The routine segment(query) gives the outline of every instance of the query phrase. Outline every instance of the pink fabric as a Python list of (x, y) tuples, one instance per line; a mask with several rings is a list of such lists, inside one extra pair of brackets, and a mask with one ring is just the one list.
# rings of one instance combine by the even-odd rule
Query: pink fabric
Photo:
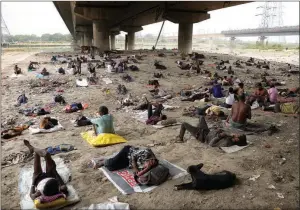
[(43, 203), (48, 203), (58, 199), (58, 198), (62, 198), (62, 197), (66, 198), (66, 195), (62, 193), (57, 194), (52, 196), (43, 196), (43, 195), (39, 197), (40, 202)]
[(268, 91), (269, 97), (270, 98), (270, 102), (274, 103), (278, 102), (277, 101), (278, 92), (277, 89), (273, 87), (272, 89), (271, 87)]

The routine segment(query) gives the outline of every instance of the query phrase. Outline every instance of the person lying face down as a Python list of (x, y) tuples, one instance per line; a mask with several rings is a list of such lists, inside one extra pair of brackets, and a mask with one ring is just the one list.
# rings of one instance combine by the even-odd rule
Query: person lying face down
[(173, 186), (175, 190), (212, 190), (223, 189), (231, 187), (235, 184), (236, 180), (236, 175), (233, 173), (225, 170), (217, 173), (211, 174), (207, 174), (201, 171), (202, 166), (203, 168), (203, 163), (201, 163), (197, 165), (192, 165), (188, 167), (187, 172), (191, 175), (192, 181), (192, 182)]
[[(31, 153), (34, 153), (34, 171), (32, 179), (32, 183), (30, 192), (30, 196), (32, 200), (39, 198), (45, 202), (50, 202), (59, 198), (68, 196), (68, 191), (67, 187), (60, 176), (56, 170), (56, 165), (50, 154), (45, 149), (41, 149), (33, 147), (27, 140), (24, 140), (24, 143), (28, 148)], [(43, 172), (41, 164), (41, 157), (44, 157), (46, 164), (46, 170), (47, 171)]]
[(109, 133), (114, 134), (115, 132), (113, 124), (113, 117), (110, 113), (109, 115), (108, 108), (105, 106), (100, 106), (98, 113), (97, 111), (98, 118), (95, 118), (90, 120), (94, 125), (95, 134), (98, 135), (102, 133)]
[(190, 132), (192, 136), (193, 136), (198, 140), (203, 143), (205, 143), (213, 147), (229, 147), (234, 145), (243, 146), (247, 145), (246, 137), (245, 135), (233, 134), (228, 134), (226, 133), (222, 130), (217, 128), (213, 128), (209, 129), (206, 122), (204, 117), (200, 116), (199, 120), (199, 124), (196, 127), (191, 125), (187, 123), (186, 122), (182, 123), (179, 136), (176, 138), (176, 142), (179, 143), (183, 143), (183, 138), (186, 130)]
[(148, 177), (146, 174), (148, 171), (157, 166), (159, 161), (158, 160), (153, 152), (150, 148), (143, 148), (135, 147), (128, 145), (123, 147), (123, 148), (118, 154), (111, 158), (107, 159), (100, 159), (99, 162), (95, 163), (92, 164), (94, 169), (104, 166), (110, 171), (113, 171), (123, 169), (129, 167), (127, 168), (133, 169), (134, 173), (134, 176), (136, 176), (139, 182), (139, 183), (143, 183), (147, 182)]

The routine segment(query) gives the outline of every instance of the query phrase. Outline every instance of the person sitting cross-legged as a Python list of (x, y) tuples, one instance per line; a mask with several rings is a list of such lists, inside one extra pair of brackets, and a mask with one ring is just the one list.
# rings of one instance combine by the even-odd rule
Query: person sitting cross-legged
[(112, 115), (108, 113), (108, 109), (106, 106), (102, 106), (99, 108), (99, 112), (97, 113), (99, 116), (98, 118), (92, 119), (90, 120), (94, 127), (95, 134), (98, 135), (102, 133), (108, 133), (115, 134), (115, 132), (113, 124), (113, 117)]

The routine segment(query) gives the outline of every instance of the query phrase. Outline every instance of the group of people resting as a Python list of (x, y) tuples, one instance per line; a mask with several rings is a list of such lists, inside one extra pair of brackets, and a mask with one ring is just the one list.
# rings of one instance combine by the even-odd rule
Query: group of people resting
[[(30, 192), (30, 196), (33, 200), (37, 198), (46, 201), (51, 201), (61, 197), (66, 197), (68, 194), (68, 190), (66, 185), (56, 170), (56, 165), (50, 154), (44, 149), (39, 149), (34, 147), (26, 140), (24, 140), (24, 144), (28, 147), (29, 151), (34, 154), (34, 171), (32, 179), (32, 184)], [(159, 161), (151, 149), (147, 148), (141, 148), (128, 145), (123, 147), (118, 154), (111, 158), (101, 159), (96, 162), (92, 162), (92, 167), (95, 169), (104, 166), (111, 171), (119, 170), (128, 167), (132, 169), (134, 173), (134, 177), (138, 184), (150, 184), (149, 179), (151, 175), (149, 171), (155, 168), (159, 165)], [(207, 143), (212, 146), (218, 146), (243, 145), (247, 144), (245, 135), (228, 135), (218, 129), (209, 129), (203, 116), (200, 120), (198, 127), (192, 127), (185, 123), (182, 126), (179, 137), (182, 141), (185, 130), (189, 130), (194, 136), (202, 142)], [(235, 175), (228, 180), (222, 181), (223, 178), (233, 174), (228, 172), (224, 172), (213, 175), (208, 175), (200, 171), (201, 167), (197, 171), (193, 171), (191, 165), (188, 170), (192, 177), (193, 181), (190, 183), (175, 186), (175, 190), (188, 189), (220, 189), (232, 186), (235, 178)], [(102, 105), (97, 113), (98, 117), (89, 121), (94, 125), (95, 134), (106, 133), (115, 133), (113, 125), (113, 119), (112, 115), (108, 113), (108, 108)], [(153, 121), (161, 114), (162, 106), (158, 105), (156, 110), (152, 114), (152, 104), (148, 103), (149, 119)], [(48, 117), (43, 119), (40, 126), (46, 128), (57, 123), (54, 119)], [(201, 173), (201, 177), (221, 175), (220, 177), (210, 183), (199, 180), (200, 175)], [(44, 173), (41, 166), (41, 157), (45, 158), (46, 166), (46, 170)]]
[[(51, 156), (46, 150), (33, 147), (26, 139), (24, 143), (32, 153), (35, 153), (34, 158), (34, 171), (30, 193), (30, 197), (33, 199), (40, 197), (45, 200), (68, 196), (68, 189), (56, 170), (56, 165)], [(94, 169), (104, 166), (109, 170), (113, 171), (129, 167), (133, 169), (135, 180), (140, 184), (146, 184), (149, 180), (149, 171), (159, 165), (159, 161), (151, 149), (147, 148), (140, 148), (128, 145), (123, 148), (118, 154), (111, 158), (101, 159), (93, 164)], [(182, 123), (179, 135), (176, 142), (183, 142), (185, 132), (189, 131), (196, 139), (213, 147), (228, 147), (234, 145), (243, 146), (247, 145), (246, 135), (243, 134), (227, 133), (223, 130), (215, 127), (209, 129), (204, 116), (200, 116), (198, 126), (193, 126), (187, 123)], [(192, 182), (175, 186), (175, 190), (188, 189), (220, 189), (232, 186), (235, 180), (235, 174), (225, 171), (210, 176), (200, 171), (203, 164), (191, 166), (187, 169), (192, 177)], [(223, 105), (227, 108), (232, 108), (231, 113), (226, 120), (231, 126), (241, 129), (245, 128), (247, 124), (247, 119), (251, 119), (251, 109), (250, 105), (246, 103), (246, 97), (244, 91), (244, 84), (240, 83), (238, 89), (229, 88), (229, 92)], [(109, 112), (107, 106), (101, 106), (97, 113), (97, 117), (93, 119), (83, 119), (92, 123), (96, 135), (103, 133), (109, 133), (114, 134), (113, 117)], [(140, 105), (135, 109), (148, 109), (148, 119), (145, 123), (153, 125), (168, 118), (162, 114), (163, 104), (155, 104), (149, 103), (146, 99), (146, 103)], [(265, 91), (260, 84), (250, 102), (254, 100), (263, 101), (268, 97), (270, 102), (276, 102), (277, 91), (275, 87), (271, 86), (270, 90)], [(40, 125), (40, 128), (48, 129), (58, 124), (58, 120), (48, 117), (44, 117)], [(215, 97), (222, 92), (221, 85), (215, 84), (211, 91)], [(205, 92), (191, 94), (189, 100), (194, 100), (198, 98), (199, 94), (205, 98), (209, 92), (208, 88)], [(41, 161), (41, 157), (44, 157), (46, 164), (46, 171), (42, 172)], [(155, 108), (153, 113), (153, 104)]]

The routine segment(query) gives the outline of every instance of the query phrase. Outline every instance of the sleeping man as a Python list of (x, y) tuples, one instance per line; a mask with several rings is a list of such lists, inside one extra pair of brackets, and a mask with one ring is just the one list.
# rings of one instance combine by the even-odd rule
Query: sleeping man
[(198, 140), (203, 143), (205, 143), (213, 147), (229, 147), (234, 145), (243, 146), (247, 145), (246, 137), (245, 135), (233, 134), (227, 134), (222, 130), (217, 128), (213, 128), (209, 129), (206, 122), (204, 117), (200, 115), (199, 123), (196, 127), (191, 125), (187, 123), (186, 122), (182, 123), (180, 133), (176, 140), (177, 143), (183, 143), (183, 138), (186, 130), (190, 132), (192, 136), (193, 136)]
[[(23, 140), (26, 147), (27, 146), (31, 153), (34, 153), (34, 171), (32, 179), (32, 183), (30, 192), (30, 196), (32, 200), (39, 198), (45, 202), (50, 202), (62, 197), (66, 197), (68, 194), (68, 190), (65, 184), (60, 176), (56, 170), (56, 164), (49, 153), (44, 149), (40, 149), (33, 147), (27, 140)], [(41, 164), (41, 157), (45, 158), (46, 166), (46, 170), (47, 171), (43, 172)]]

